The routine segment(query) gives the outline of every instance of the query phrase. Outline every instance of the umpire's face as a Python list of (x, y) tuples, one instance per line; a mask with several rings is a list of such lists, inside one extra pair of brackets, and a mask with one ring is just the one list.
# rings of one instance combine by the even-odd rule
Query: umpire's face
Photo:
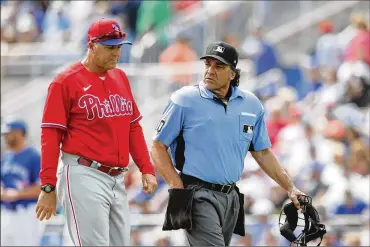
[(120, 56), (121, 50), (121, 45), (111, 46), (107, 46), (102, 44), (96, 43), (89, 43), (91, 44), (90, 48), (94, 58), (95, 65), (103, 70), (109, 70), (115, 68), (118, 62)]
[(230, 81), (235, 77), (235, 73), (231, 68), (230, 66), (216, 59), (212, 58), (206, 58), (204, 64), (205, 62), (205, 69), (204, 78), (203, 80), (206, 87), (208, 89), (212, 91), (217, 90), (224, 88), (228, 88), (230, 84)]

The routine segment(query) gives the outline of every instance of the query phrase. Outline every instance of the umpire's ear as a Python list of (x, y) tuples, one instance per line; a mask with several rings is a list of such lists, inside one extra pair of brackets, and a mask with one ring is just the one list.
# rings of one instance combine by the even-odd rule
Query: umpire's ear
[(230, 67), (229, 80), (231, 81), (235, 78), (236, 74), (236, 72), (232, 69)]

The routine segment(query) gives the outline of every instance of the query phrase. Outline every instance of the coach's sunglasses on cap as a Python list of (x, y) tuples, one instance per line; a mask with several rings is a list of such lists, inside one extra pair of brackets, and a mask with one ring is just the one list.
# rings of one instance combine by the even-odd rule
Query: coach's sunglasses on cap
[(89, 41), (92, 42), (99, 42), (107, 40), (116, 39), (125, 39), (126, 37), (126, 33), (122, 31), (114, 31), (94, 38)]

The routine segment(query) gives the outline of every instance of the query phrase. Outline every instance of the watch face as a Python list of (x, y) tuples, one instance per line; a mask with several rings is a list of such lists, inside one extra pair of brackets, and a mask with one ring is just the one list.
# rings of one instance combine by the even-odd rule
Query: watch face
[(54, 187), (52, 185), (46, 184), (48, 185), (44, 185), (42, 188), (43, 191), (47, 193), (48, 193), (54, 190)]

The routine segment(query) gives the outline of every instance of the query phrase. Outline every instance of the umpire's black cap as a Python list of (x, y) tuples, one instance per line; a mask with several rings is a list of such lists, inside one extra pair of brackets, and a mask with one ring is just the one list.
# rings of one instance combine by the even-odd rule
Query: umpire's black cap
[(236, 49), (231, 45), (225, 42), (220, 41), (212, 43), (207, 47), (206, 52), (206, 54), (199, 59), (204, 59), (208, 57), (211, 57), (216, 59), (234, 68), (236, 68), (236, 66), (238, 62), (238, 53)]

